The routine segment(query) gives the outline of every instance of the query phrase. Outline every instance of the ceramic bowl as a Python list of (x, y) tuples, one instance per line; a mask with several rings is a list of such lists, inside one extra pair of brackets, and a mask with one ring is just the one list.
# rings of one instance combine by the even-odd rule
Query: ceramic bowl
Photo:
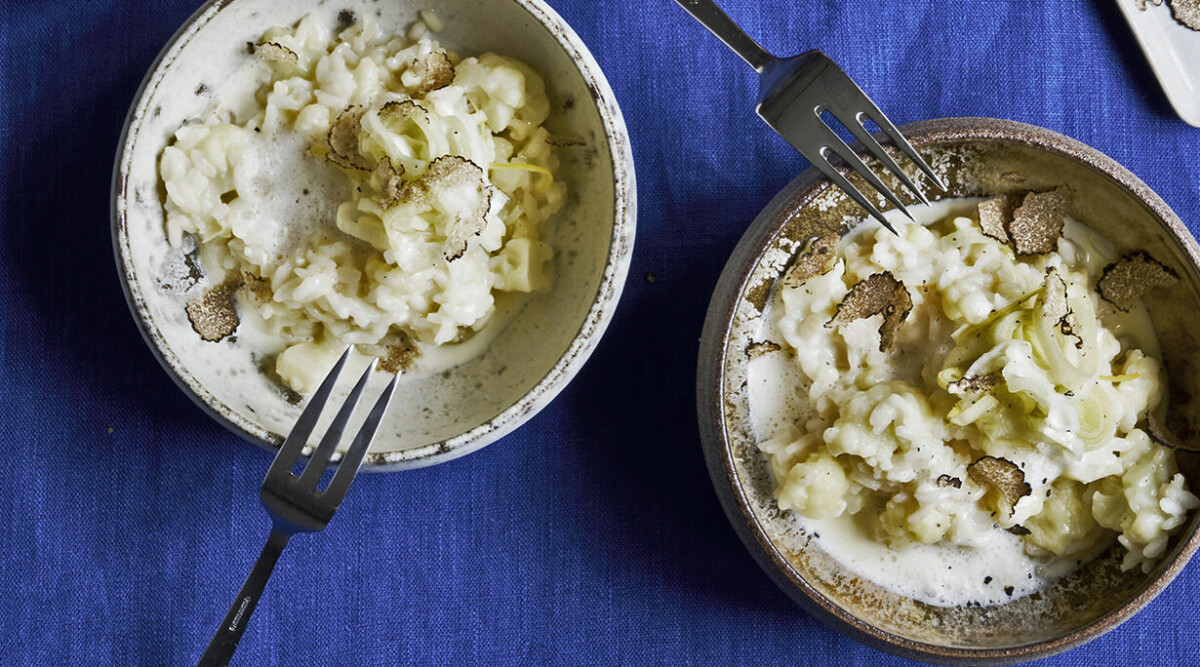
[[(720, 279), (707, 316), (699, 353), (698, 410), (705, 454), (713, 482), (729, 519), (750, 551), (772, 579), (810, 613), (840, 631), (879, 649), (924, 661), (954, 664), (999, 664), (1036, 659), (1082, 644), (1117, 626), (1149, 602), (1180, 572), (1200, 544), (1196, 512), (1150, 572), (1121, 572), (1115, 550), (1040, 592), (1004, 605), (988, 607), (936, 607), (886, 591), (843, 568), (796, 525), (790, 512), (780, 512), (775, 502), (770, 474), (750, 423), (746, 372), (756, 320), (793, 246), (789, 242), (840, 231), (862, 217), (860, 210), (813, 169), (786, 186), (762, 211), (737, 246)], [(966, 118), (921, 122), (902, 129), (934, 167), (948, 177), (949, 191), (937, 198), (1047, 189), (1066, 184), (1076, 195), (1070, 213), (1112, 240), (1120, 250), (1144, 249), (1178, 270), (1183, 279), (1176, 285), (1144, 297), (1161, 341), (1169, 385), (1169, 424), (1177, 433), (1196, 434), (1200, 410), (1200, 375), (1197, 371), (1200, 323), (1200, 250), (1180, 219), (1145, 184), (1108, 157), (1076, 141), (1040, 128), (1001, 120)], [(1178, 460), (1192, 490), (1200, 488), (1196, 456), (1181, 452)]]
[[(541, 0), (439, 0), (432, 5), (445, 25), (437, 40), (464, 57), (494, 51), (531, 63), (545, 78), (553, 110), (547, 127), (555, 134), (581, 138), (585, 144), (560, 149), (561, 175), (570, 191), (566, 205), (556, 218), (556, 283), (553, 291), (533, 298), (482, 355), (435, 376), (404, 378), (363, 468), (367, 470), (391, 470), (429, 465), (460, 456), (493, 442), (532, 417), (566, 386), (591, 353), (613, 315), (629, 265), (635, 229), (634, 167), (623, 119), (611, 90), (594, 59), (571, 28)], [(132, 107), (116, 160), (112, 220), (116, 260), (130, 306), (149, 346), (180, 387), (213, 417), (246, 439), (266, 447), (277, 447), (298, 416), (299, 408), (266, 369), (266, 359), (253, 359), (232, 340), (217, 344), (201, 341), (186, 317), (179, 282), (196, 279), (181, 251), (169, 246), (164, 234), (163, 191), (157, 173), (158, 160), (170, 137), (187, 119), (204, 115), (227, 94), (233, 74), (249, 57), (246, 46), (273, 25), (290, 26), (310, 11), (335, 25), (339, 16), (372, 17), (386, 32), (401, 32), (430, 4), (424, 0), (210, 0), (177, 32), (151, 68)]]

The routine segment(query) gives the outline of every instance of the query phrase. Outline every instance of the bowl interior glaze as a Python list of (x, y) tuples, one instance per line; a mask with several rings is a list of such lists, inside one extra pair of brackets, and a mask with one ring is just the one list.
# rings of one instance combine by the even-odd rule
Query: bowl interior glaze
[[(597, 344), (616, 306), (630, 261), (636, 216), (633, 163), (623, 119), (603, 74), (572, 29), (540, 0), (394, 0), (212, 0), (199, 9), (171, 40), (151, 69), (132, 108), (118, 155), (114, 180), (113, 223), (115, 254), (129, 301), (146, 341), (176, 382), (215, 419), (251, 441), (269, 447), (278, 445), (300, 413), (274, 375), (269, 359), (254, 358), (234, 342), (204, 343), (190, 327), (179, 282), (189, 279), (187, 257), (165, 241), (163, 193), (157, 170), (159, 156), (178, 127), (190, 119), (211, 117), (212, 108), (253, 90), (234, 75), (250, 58), (245, 47), (271, 26), (292, 25), (310, 11), (332, 26), (348, 14), (376, 21), (385, 33), (401, 33), (431, 3), (446, 25), (436, 39), (464, 57), (491, 51), (515, 57), (533, 66), (545, 79), (553, 110), (547, 125), (555, 135), (578, 138), (583, 143), (558, 149), (569, 198), (555, 219), (556, 285), (550, 293), (534, 297), (481, 356), (434, 376), (404, 378), (364, 465), (366, 470), (389, 470), (429, 465), (460, 456), (494, 441), (533, 416), (566, 386)], [(369, 391), (381, 390), (382, 378)]]
[[(1111, 552), (1038, 593), (998, 607), (936, 607), (894, 594), (854, 575), (824, 553), (775, 503), (770, 475), (750, 423), (746, 388), (747, 349), (773, 285), (790, 258), (790, 242), (848, 230), (862, 217), (853, 203), (812, 169), (784, 188), (762, 211), (735, 250), (716, 288), (702, 337), (698, 375), (698, 410), (706, 458), (713, 481), (729, 518), (746, 545), (772, 579), (807, 610), (839, 630), (883, 650), (926, 661), (959, 664), (1001, 664), (1044, 657), (1090, 640), (1123, 622), (1155, 596), (1178, 573), (1198, 547), (1197, 512), (1173, 539), (1165, 555), (1149, 573), (1119, 571), (1119, 554)], [(1195, 372), (1200, 328), (1200, 279), (1197, 244), (1180, 220), (1156, 194), (1117, 163), (1083, 144), (1041, 128), (1001, 120), (965, 118), (922, 122), (903, 127), (904, 132), (948, 183), (949, 191), (933, 198), (967, 197), (1068, 186), (1074, 195), (1070, 214), (1105, 235), (1123, 252), (1145, 249), (1177, 270), (1183, 279), (1171, 288), (1157, 290), (1144, 297), (1161, 341), (1169, 386), (1168, 425), (1180, 436), (1193, 440), (1199, 432), (1200, 375)], [(1200, 488), (1200, 456), (1181, 452), (1178, 460), (1192, 490)]]

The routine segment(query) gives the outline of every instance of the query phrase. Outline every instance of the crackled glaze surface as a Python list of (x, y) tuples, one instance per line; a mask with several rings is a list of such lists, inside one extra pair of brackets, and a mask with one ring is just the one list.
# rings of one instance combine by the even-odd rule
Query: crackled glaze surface
[[(514, 56), (536, 67), (546, 80), (553, 110), (547, 126), (557, 134), (583, 139), (583, 145), (560, 148), (561, 173), (570, 191), (566, 206), (556, 219), (557, 283), (554, 290), (531, 301), (481, 356), (439, 374), (405, 379), (364, 467), (369, 470), (401, 469), (434, 464), (469, 453), (504, 436), (549, 403), (583, 365), (613, 315), (630, 262), (635, 226), (634, 168), (623, 118), (602, 72), (573, 31), (540, 0), (449, 0), (434, 4), (445, 25), (438, 40), (465, 56), (491, 51)], [(265, 359), (234, 339), (210, 344), (198, 338), (184, 311), (190, 288), (205, 278), (196, 275), (183, 253), (166, 244), (157, 162), (171, 134), (188, 119), (204, 117), (218, 105), (234, 106), (254, 90), (245, 45), (273, 25), (290, 25), (310, 11), (335, 23), (344, 12), (378, 21), (385, 31), (402, 32), (428, 2), (223, 0), (207, 3), (182, 27), (154, 64), (130, 113), (114, 173), (113, 226), (115, 249), (127, 296), (147, 342), (180, 386), (213, 416), (239, 434), (265, 447), (279, 444), (300, 411), (265, 367)], [(380, 376), (372, 386), (379, 391), (385, 381)]]

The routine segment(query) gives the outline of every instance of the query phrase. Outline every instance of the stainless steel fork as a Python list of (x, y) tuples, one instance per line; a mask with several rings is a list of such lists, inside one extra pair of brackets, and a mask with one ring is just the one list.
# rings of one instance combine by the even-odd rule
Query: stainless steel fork
[(290, 537), (296, 533), (320, 531), (328, 524), (345, 496), (358, 470), (390, 401), (396, 382), (395, 376), (379, 397), (326, 487), (322, 491), (318, 485), (374, 368), (374, 361), (355, 385), (302, 472), (293, 475), (293, 469), (349, 355), (348, 349), (314, 394), (280, 449), (266, 475), (260, 491), (261, 501), (272, 518), (272, 528), (263, 551), (198, 664), (202, 667), (227, 665), (232, 656), (279, 557)]
[(896, 232), (877, 207), (828, 161), (834, 153), (906, 216), (913, 218), (899, 199), (820, 117), (826, 110), (846, 127), (860, 143), (925, 204), (930, 203), (925, 195), (864, 126), (867, 120), (873, 121), (910, 160), (943, 192), (946, 187), (914, 148), (850, 77), (819, 50), (787, 58), (777, 58), (765, 50), (736, 25), (712, 0), (675, 0), (679, 4), (761, 75), (756, 113), (825, 175), (889, 230)]

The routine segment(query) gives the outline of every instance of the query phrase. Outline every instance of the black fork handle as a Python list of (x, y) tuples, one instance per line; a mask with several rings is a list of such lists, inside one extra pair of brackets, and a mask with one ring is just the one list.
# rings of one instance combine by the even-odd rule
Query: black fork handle
[(709, 30), (754, 69), (761, 73), (775, 58), (750, 37), (711, 0), (675, 0), (678, 4)]
[(245, 630), (256, 605), (281, 554), (289, 539), (289, 535), (273, 529), (262, 552), (210, 643), (198, 663), (198, 667), (224, 667), (228, 665)]

